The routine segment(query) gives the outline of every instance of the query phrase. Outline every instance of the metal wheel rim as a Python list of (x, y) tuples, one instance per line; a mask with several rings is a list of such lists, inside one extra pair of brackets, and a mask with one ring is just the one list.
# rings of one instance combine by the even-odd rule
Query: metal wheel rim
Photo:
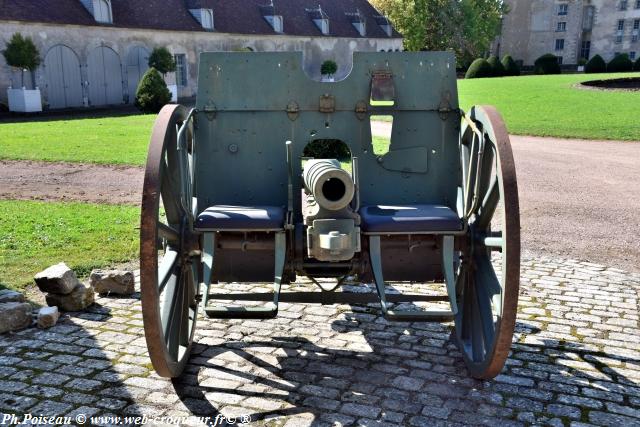
[[(160, 204), (163, 190), (168, 188), (165, 158), (171, 151), (176, 149), (176, 126), (186, 118), (187, 110), (179, 105), (167, 105), (162, 109), (154, 123), (145, 172), (141, 212), (140, 253), (141, 275), (141, 301), (145, 336), (150, 358), (157, 373), (164, 377), (176, 377), (181, 373), (189, 357), (194, 335), (197, 315), (197, 305), (196, 298), (199, 275), (198, 264), (195, 259), (190, 258), (184, 252), (190, 250), (186, 243), (188, 230), (186, 222), (186, 214), (177, 201), (174, 207), (165, 207), (166, 212), (171, 211), (173, 216), (180, 215), (180, 220), (172, 220), (170, 226), (178, 235), (176, 245), (175, 240), (170, 240), (161, 263), (158, 258), (158, 242), (168, 231), (159, 224)], [(160, 273), (164, 271), (172, 272), (160, 287)], [(179, 304), (167, 303), (167, 291), (175, 297), (171, 301), (179, 301)]]
[[(459, 294), (460, 310), (455, 319), (455, 339), (472, 376), (485, 379), (495, 377), (502, 370), (510, 350), (516, 319), (520, 271), (520, 231), (518, 194), (515, 167), (508, 132), (500, 115), (492, 106), (473, 107), (470, 113), (470, 117), (492, 143), (494, 150), (495, 169), (501, 207), (495, 209), (495, 215), (501, 215), (501, 230), (502, 245), (500, 274), (494, 274), (500, 285), (500, 294), (494, 294), (497, 290), (492, 280), (478, 280), (492, 276), (491, 270), (496, 273), (486, 250), (478, 249), (477, 242), (480, 236), (487, 234), (491, 237), (495, 234), (495, 229), (487, 233), (480, 207), (480, 214), (470, 220), (469, 244), (463, 255), (469, 258), (465, 267), (459, 273), (457, 286)], [(462, 141), (471, 129), (465, 124), (461, 133), (461, 151)], [(491, 182), (486, 191), (487, 195), (492, 189)], [(487, 301), (487, 294), (495, 295)], [(463, 166), (463, 176), (468, 173)], [(487, 196), (488, 200), (494, 199)]]

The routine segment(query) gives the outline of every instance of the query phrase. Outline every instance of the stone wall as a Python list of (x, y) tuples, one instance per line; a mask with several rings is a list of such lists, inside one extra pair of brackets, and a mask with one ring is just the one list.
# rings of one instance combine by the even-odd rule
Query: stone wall
[[(538, 57), (546, 53), (552, 53), (563, 58), (563, 64), (576, 64), (581, 56), (581, 45), (583, 40), (591, 40), (590, 57), (599, 54), (608, 62), (616, 53), (636, 52), (636, 57), (640, 56), (640, 41), (632, 42), (633, 21), (640, 18), (640, 9), (635, 8), (635, 0), (628, 0), (628, 9), (623, 11), (619, 10), (619, 1), (603, 0), (594, 0), (587, 2), (580, 0), (559, 1), (555, 0), (507, 0), (510, 11), (503, 19), (502, 34), (494, 44), (492, 51), (501, 55), (510, 54), (517, 60), (522, 60), (525, 66), (531, 66)], [(583, 17), (585, 9), (592, 5), (595, 10), (592, 31), (583, 31)], [(625, 25), (622, 42), (616, 43), (617, 23), (619, 19), (625, 19)], [(568, 4), (568, 14), (558, 16), (558, 4)], [(555, 39), (564, 39), (564, 49), (555, 51)], [(558, 33), (556, 24), (561, 21), (566, 23), (566, 31)]]
[[(256, 51), (304, 51), (305, 69), (312, 78), (320, 79), (320, 64), (327, 59), (334, 59), (338, 64), (338, 71), (335, 77), (339, 79), (347, 75), (351, 68), (352, 51), (363, 51), (398, 50), (402, 48), (402, 38), (348, 38), (326, 37), (305, 37), (282, 35), (272, 35), (266, 36), (229, 34), (210, 32), (185, 32), (99, 27), (88, 27), (72, 25), (55, 25), (5, 21), (1, 23), (0, 38), (0, 51), (16, 31), (32, 38), (39, 50), (43, 61), (49, 49), (60, 44), (67, 46), (75, 52), (80, 62), (84, 96), (87, 97), (87, 59), (90, 52), (97, 47), (103, 45), (112, 49), (119, 55), (122, 66), (124, 100), (134, 95), (128, 94), (126, 61), (128, 52), (136, 46), (143, 46), (149, 50), (159, 46), (166, 46), (173, 54), (186, 54), (188, 78), (186, 86), (179, 86), (179, 97), (195, 97), (197, 80), (197, 63), (199, 53), (207, 51), (230, 51), (246, 48)], [(6, 102), (7, 86), (20, 86), (20, 73), (7, 66), (2, 56), (0, 56), (0, 102)], [(41, 66), (35, 73), (34, 82), (41, 90), (46, 107), (47, 101), (47, 84), (44, 71)], [(170, 84), (175, 82), (175, 76), (169, 75), (166, 80)], [(28, 88), (32, 85), (26, 72), (25, 84)]]

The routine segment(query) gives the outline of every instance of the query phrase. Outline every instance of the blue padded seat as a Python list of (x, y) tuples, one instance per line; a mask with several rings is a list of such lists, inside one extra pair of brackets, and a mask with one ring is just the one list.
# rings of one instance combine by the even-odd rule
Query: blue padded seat
[(246, 206), (214, 205), (199, 214), (196, 220), (195, 228), (203, 230), (276, 230), (284, 228), (285, 215), (285, 211), (284, 207), (276, 206)]
[(367, 233), (383, 233), (387, 232), (394, 233), (437, 232), (450, 231), (457, 231), (462, 229), (462, 223), (456, 212), (446, 206), (440, 205), (417, 204), (398, 206), (377, 205), (363, 206), (360, 210), (362, 230)]

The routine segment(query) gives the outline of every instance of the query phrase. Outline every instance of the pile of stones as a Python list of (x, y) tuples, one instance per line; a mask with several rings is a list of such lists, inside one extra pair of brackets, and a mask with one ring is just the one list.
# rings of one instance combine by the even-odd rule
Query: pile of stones
[(60, 263), (50, 267), (39, 273), (34, 278), (35, 282), (39, 289), (46, 294), (45, 297), (46, 301), (49, 306), (56, 306), (62, 311), (81, 311), (95, 302), (95, 292), (92, 286), (88, 286), (79, 281), (74, 272), (64, 263)]
[(110, 295), (132, 295), (135, 291), (135, 279), (132, 271), (116, 270), (92, 270), (90, 277), (90, 285), (85, 285), (79, 280), (73, 270), (62, 262), (48, 268), (37, 274), (34, 278), (36, 285), (45, 295), (47, 305), (34, 312), (33, 306), (26, 301), (22, 293), (10, 290), (0, 290), (0, 333), (20, 330), (35, 324), (41, 328), (48, 328), (56, 324), (60, 316), (60, 311), (82, 311), (94, 303), (95, 299), (95, 293)]

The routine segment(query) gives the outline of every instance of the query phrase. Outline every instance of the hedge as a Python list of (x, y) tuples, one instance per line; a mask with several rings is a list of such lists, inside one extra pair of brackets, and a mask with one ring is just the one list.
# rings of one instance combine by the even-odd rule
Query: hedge
[(488, 61), (482, 58), (478, 58), (470, 65), (465, 75), (465, 79), (479, 78), (490, 77), (494, 74), (491, 66)]
[(602, 73), (606, 72), (606, 64), (603, 58), (599, 55), (595, 55), (586, 63), (585, 68), (585, 73)]
[(534, 62), (534, 70), (535, 74), (560, 74), (561, 72), (560, 66), (558, 62), (558, 58), (554, 55), (549, 53), (541, 56)]

